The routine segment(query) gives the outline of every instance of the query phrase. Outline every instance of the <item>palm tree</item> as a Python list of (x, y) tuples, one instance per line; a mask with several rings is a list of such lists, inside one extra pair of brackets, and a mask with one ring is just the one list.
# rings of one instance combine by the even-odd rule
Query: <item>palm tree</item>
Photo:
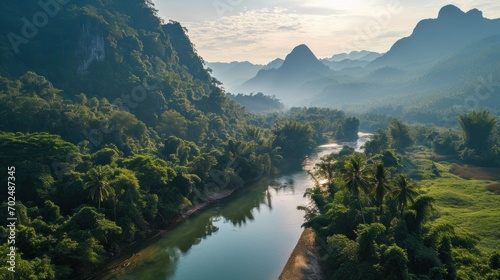
[(250, 141), (255, 141), (255, 142), (260, 144), (262, 143), (263, 133), (262, 129), (258, 127), (252, 126), (247, 126), (246, 129), (246, 136), (249, 142)]
[(338, 167), (338, 162), (335, 158), (333, 154), (331, 154), (321, 158), (321, 161), (318, 163), (316, 163), (315, 170), (315, 174), (327, 180), (328, 189), (331, 196), (333, 197), (335, 192), (334, 182), (335, 178), (334, 176), (336, 171)]
[(382, 162), (379, 162), (376, 167), (375, 174), (375, 180), (376, 184), (374, 190), (375, 195), (375, 199), (377, 202), (379, 206), (379, 215), (383, 215), (383, 201), (385, 196), (388, 191), (390, 191), (390, 188), (388, 184), (388, 170), (387, 170)]
[(371, 175), (369, 171), (366, 167), (365, 161), (360, 154), (354, 154), (349, 156), (345, 160), (344, 169), (342, 169), (342, 179), (344, 183), (344, 188), (350, 193), (356, 197), (361, 211), (363, 221), (366, 225), (363, 208), (360, 197), (360, 192), (369, 193), (369, 187), (371, 184)]
[(85, 184), (85, 189), (89, 189), (89, 197), (94, 200), (97, 200), (98, 204), (98, 210), (100, 210), (100, 206), (101, 202), (107, 199), (113, 192), (113, 190), (108, 181), (108, 177), (110, 172), (109, 166), (97, 166), (92, 169), (87, 173), (89, 180)]
[(310, 123), (301, 123), (297, 121), (287, 121), (283, 123), (277, 123), (274, 132), (276, 136), (274, 145), (282, 148), (283, 154), (285, 154), (291, 158), (301, 157), (307, 154), (313, 150), (316, 144), (314, 137), (315, 132)]
[(227, 151), (231, 153), (233, 159), (236, 159), (243, 155), (245, 155), (250, 152), (250, 147), (251, 146), (244, 142), (231, 139), (230, 139), (226, 145), (226, 147)]
[(411, 183), (409, 179), (403, 174), (399, 174), (396, 180), (396, 187), (393, 191), (397, 204), (400, 208), (401, 214), (402, 218), (405, 208), (408, 206), (408, 202), (415, 203), (415, 198), (419, 195), (415, 188)]

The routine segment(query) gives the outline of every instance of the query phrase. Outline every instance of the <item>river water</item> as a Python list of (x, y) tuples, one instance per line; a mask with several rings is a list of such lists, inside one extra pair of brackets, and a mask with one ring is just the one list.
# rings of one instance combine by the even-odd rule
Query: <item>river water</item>
[[(210, 207), (168, 232), (164, 237), (136, 253), (140, 258), (140, 262), (126, 265), (108, 274), (101, 279), (135, 279), (154, 280), (158, 279), (191, 280), (266, 280), (277, 279), (295, 246), (303, 230), (300, 225), (304, 222), (304, 211), (297, 210), (297, 206), (310, 204), (308, 199), (303, 197), (304, 192), (308, 187), (313, 187), (314, 183), (307, 173), (322, 156), (338, 151), (342, 148), (338, 143), (319, 146), (316, 153), (305, 161), (302, 168), (276, 177), (259, 180), (229, 198)], [(355, 143), (349, 143), (359, 151), (371, 134), (360, 133), (360, 139)]]

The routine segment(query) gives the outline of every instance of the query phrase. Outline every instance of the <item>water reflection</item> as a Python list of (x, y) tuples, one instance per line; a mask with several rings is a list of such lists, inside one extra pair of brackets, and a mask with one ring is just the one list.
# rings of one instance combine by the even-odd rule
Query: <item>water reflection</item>
[[(304, 202), (302, 195), (305, 189), (313, 183), (306, 172), (300, 170), (287, 173), (275, 179), (264, 179), (253, 183), (251, 187), (242, 190), (229, 199), (213, 206), (168, 232), (165, 237), (148, 246), (123, 262), (111, 273), (96, 279), (219, 279), (221, 274), (228, 275), (233, 272), (234, 279), (267, 279), (279, 271), (291, 252), (301, 231), (300, 225), (303, 221), (303, 213), (295, 209)], [(311, 170), (320, 157), (340, 150), (342, 145), (322, 146), (315, 155), (305, 161), (302, 169)], [(249, 269), (254, 273), (253, 266), (258, 267), (260, 277), (256, 274), (249, 278), (244, 277)], [(363, 134), (361, 141), (351, 144), (359, 150), (366, 140)]]
[(219, 231), (218, 223), (229, 223), (236, 227), (240, 228), (244, 226), (248, 223), (254, 221), (254, 211), (260, 212), (262, 205), (271, 211), (272, 207), (273, 193), (269, 186), (278, 183), (267, 179), (257, 182), (255, 187), (243, 190), (240, 194), (236, 194), (237, 198), (225, 203), (220, 203), (203, 212), (203, 213), (188, 220), (171, 231), (163, 238), (153, 245), (146, 248), (126, 260), (110, 273), (110, 275), (103, 276), (97, 279), (173, 279), (178, 266), (178, 262), (182, 255), (187, 254), (192, 248)]
[(270, 211), (271, 209), (272, 211), (272, 203), (271, 194), (268, 189), (267, 191), (266, 189), (267, 205)]

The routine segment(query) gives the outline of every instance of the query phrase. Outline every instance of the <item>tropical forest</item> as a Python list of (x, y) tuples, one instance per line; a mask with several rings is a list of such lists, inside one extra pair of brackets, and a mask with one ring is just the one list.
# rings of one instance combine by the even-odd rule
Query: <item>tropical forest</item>
[[(353, 48), (344, 53), (332, 48), (329, 57), (319, 59), (306, 44), (296, 44), (291, 32), (279, 59), (276, 50), (283, 35), (274, 34), (275, 49), (253, 51), (251, 40), (273, 29), (288, 34), (311, 15), (362, 10), (362, 7), (310, 6), (289, 1), (205, 1), (175, 3), (147, 0), (5, 0), (0, 3), (0, 213), (0, 280), (79, 279), (271, 280), (367, 279), (410, 280), (500, 280), (500, 100), (498, 96), (500, 19), (488, 19), (477, 8), (466, 12), (451, 4), (430, 12), (438, 17), (419, 21), (412, 34), (388, 45), (385, 53)], [(292, 11), (297, 25), (281, 18)], [(226, 24), (238, 35), (220, 33)], [(254, 24), (240, 20), (247, 15), (259, 20)], [(284, 26), (267, 26), (275, 16)], [(391, 10), (393, 21), (400, 18)]]

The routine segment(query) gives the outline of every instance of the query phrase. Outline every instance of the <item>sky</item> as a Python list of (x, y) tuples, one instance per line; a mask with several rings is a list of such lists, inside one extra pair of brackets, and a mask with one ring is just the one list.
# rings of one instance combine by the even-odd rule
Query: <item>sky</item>
[(334, 54), (359, 50), (386, 52), (399, 39), (410, 35), (413, 29), (420, 20), (428, 18), (436, 18), (441, 7), (451, 3), (465, 11), (478, 7), (486, 18), (500, 18), (500, 2), (496, 0), (473, 1), (409, 0), (311, 0), (307, 1), (291, 0), (179, 0), (175, 1), (153, 0), (162, 18), (166, 21), (171, 20), (178, 21), (189, 30), (188, 34), (199, 54), (205, 61), (214, 62), (249, 61), (253, 63), (265, 64), (277, 58), (283, 58), (297, 45), (306, 43), (319, 58), (330, 57)]

